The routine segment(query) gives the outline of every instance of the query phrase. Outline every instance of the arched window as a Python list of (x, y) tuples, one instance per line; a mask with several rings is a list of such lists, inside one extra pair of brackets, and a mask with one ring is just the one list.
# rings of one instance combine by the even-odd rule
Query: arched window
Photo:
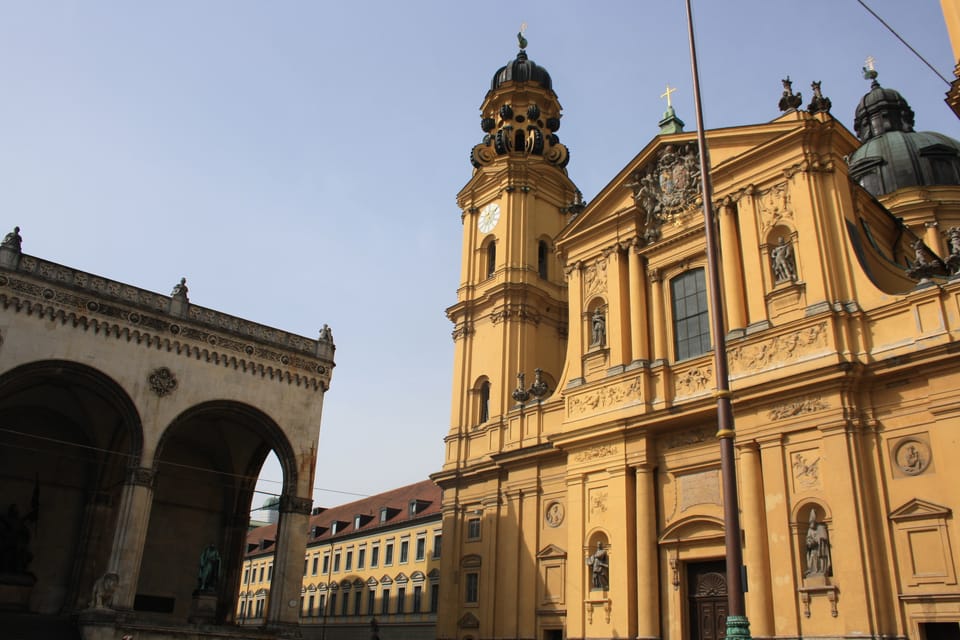
[(710, 331), (704, 270), (702, 268), (688, 271), (671, 280), (671, 286), (673, 319), (675, 354), (678, 361), (698, 356), (710, 350)]
[(538, 274), (541, 279), (548, 279), (548, 274), (547, 260), (548, 258), (548, 247), (546, 241), (540, 241), (538, 244)]
[(488, 244), (487, 251), (487, 277), (491, 277), (494, 275), (496, 268), (496, 245), (494, 241), (492, 241)]
[(485, 423), (489, 418), (490, 381), (485, 381), (481, 384), (479, 396), (479, 423)]

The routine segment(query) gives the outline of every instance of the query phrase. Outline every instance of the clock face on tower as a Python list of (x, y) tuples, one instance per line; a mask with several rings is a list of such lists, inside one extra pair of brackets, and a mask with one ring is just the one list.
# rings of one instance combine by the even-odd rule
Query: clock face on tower
[(478, 229), (483, 233), (488, 233), (496, 226), (500, 216), (500, 206), (496, 203), (489, 203), (481, 209), (478, 220)]

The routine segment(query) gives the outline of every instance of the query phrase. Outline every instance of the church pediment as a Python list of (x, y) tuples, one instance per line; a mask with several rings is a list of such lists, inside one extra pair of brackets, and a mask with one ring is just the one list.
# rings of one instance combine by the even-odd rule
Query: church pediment
[(559, 547), (553, 544), (549, 544), (536, 554), (537, 559), (558, 559), (556, 558), (564, 559), (567, 557), (567, 553)]
[(889, 518), (893, 521), (899, 521), (920, 519), (943, 518), (949, 517), (952, 514), (950, 509), (925, 500), (914, 498), (890, 513)]

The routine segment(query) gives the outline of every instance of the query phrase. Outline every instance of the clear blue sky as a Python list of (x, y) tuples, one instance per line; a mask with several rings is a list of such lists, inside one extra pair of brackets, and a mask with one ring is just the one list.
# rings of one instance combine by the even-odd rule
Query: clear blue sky
[[(481, 138), (478, 109), (495, 70), (516, 55), (516, 31), (526, 21), (529, 57), (549, 70), (565, 113), (559, 137), (571, 150), (570, 175), (589, 200), (654, 136), (665, 105), (659, 97), (667, 83), (677, 87), (673, 103), (690, 131), (695, 128), (683, 2), (679, 1), (510, 2), (165, 0), (161, 2), (0, 0), (0, 234), (20, 224), (25, 252), (163, 293), (186, 275), (192, 302), (312, 337), (329, 322), (337, 344), (337, 364), (324, 409), (316, 484), (320, 487), (368, 495), (422, 479), (440, 467), (450, 411), (452, 343), (444, 309), (454, 303), (459, 276), (460, 219), (454, 196), (471, 175), (468, 152)], [(960, 137), (960, 123), (942, 103), (946, 86), (854, 0), (695, 0), (695, 14), (707, 129), (768, 121), (779, 115), (780, 80), (789, 74), (807, 104), (812, 80), (820, 80), (837, 118), (851, 128), (855, 104), (869, 88), (860, 71), (868, 54), (875, 58), (881, 84), (901, 90), (917, 113), (917, 128)], [(870, 5), (949, 79), (954, 63), (938, 1), (870, 0)], [(317, 492), (316, 503), (329, 506), (354, 499), (344, 493)], [(264, 475), (278, 480), (280, 471), (270, 466)]]

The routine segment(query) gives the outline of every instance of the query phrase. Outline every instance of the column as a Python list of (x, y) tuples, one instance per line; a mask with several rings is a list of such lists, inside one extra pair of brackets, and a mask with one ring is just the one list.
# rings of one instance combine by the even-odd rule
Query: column
[(285, 493), (280, 497), (279, 516), (274, 561), (274, 571), (265, 623), (271, 627), (297, 625), (299, 620), (303, 567), (312, 502), (312, 498), (293, 496)]
[(924, 223), (925, 230), (924, 237), (924, 241), (927, 247), (931, 249), (938, 256), (942, 257), (946, 255), (943, 240), (938, 228), (938, 222), (934, 221), (929, 221)]
[(647, 312), (647, 283), (643, 276), (643, 259), (639, 253), (638, 242), (636, 238), (628, 250), (629, 254), (629, 271), (628, 275), (630, 302), (630, 327), (631, 331), (632, 363), (646, 362), (649, 358), (649, 334)]
[(748, 571), (748, 590), (745, 603), (752, 634), (756, 637), (768, 637), (774, 635), (768, 537), (765, 514), (765, 502), (759, 445), (755, 442), (749, 442), (738, 446), (740, 455), (742, 525), (745, 533), (744, 562)]
[(662, 275), (659, 269), (654, 269), (647, 272), (651, 283), (651, 302), (653, 321), (653, 326), (652, 330), (654, 351), (653, 356), (654, 362), (662, 362), (667, 359), (665, 304), (663, 293)]
[(629, 364), (630, 356), (630, 333), (628, 329), (628, 295), (626, 257), (618, 245), (608, 256), (608, 271), (609, 293), (606, 338), (609, 349), (609, 368), (622, 371), (624, 365)]
[(739, 222), (741, 230), (741, 251), (744, 273), (750, 276), (752, 286), (746, 287), (746, 302), (748, 329), (754, 327), (761, 329), (769, 326), (762, 275), (769, 268), (762, 262), (759, 247), (761, 243), (758, 226), (758, 217), (755, 188), (751, 185), (745, 190), (741, 200)]
[(744, 290), (745, 286), (741, 262), (742, 258), (737, 221), (737, 212), (732, 200), (728, 197), (723, 200), (719, 207), (720, 214), (719, 218), (720, 246), (723, 286), (725, 300), (727, 329), (728, 333), (746, 328), (746, 311), (744, 303)]
[(128, 471), (126, 483), (122, 490), (116, 528), (107, 571), (118, 575), (119, 582), (113, 597), (114, 607), (120, 609), (132, 609), (138, 583), (141, 564), (151, 511), (155, 473), (153, 469), (132, 466)]
[(568, 385), (583, 383), (583, 353), (584, 343), (583, 332), (584, 324), (582, 318), (582, 263), (578, 261), (565, 268), (565, 274), (568, 285), (568, 295), (571, 323), (568, 329), (567, 351), (565, 369), (561, 379), (566, 380)]
[(660, 638), (660, 623), (657, 525), (655, 502), (655, 475), (652, 464), (646, 463), (636, 467), (636, 493), (637, 531), (636, 535), (637, 555), (637, 581), (638, 619), (637, 638), (641, 640)]

